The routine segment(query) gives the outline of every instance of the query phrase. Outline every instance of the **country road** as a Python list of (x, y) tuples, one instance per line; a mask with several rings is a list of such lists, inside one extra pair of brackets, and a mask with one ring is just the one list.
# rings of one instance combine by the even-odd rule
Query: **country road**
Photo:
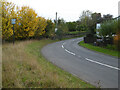
[(92, 84), (92, 85), (99, 86), (102, 88), (118, 88), (118, 72), (120, 69), (118, 67), (118, 60), (117, 58), (106, 55), (89, 50), (85, 48), (79, 46), (78, 43), (79, 42), (83, 40), (83, 38), (77, 38), (75, 39), (71, 39), (58, 42), (51, 44), (48, 45), (43, 48), (42, 51), (41, 51), (45, 58), (54, 64), (66, 71), (67, 71), (83, 80)]

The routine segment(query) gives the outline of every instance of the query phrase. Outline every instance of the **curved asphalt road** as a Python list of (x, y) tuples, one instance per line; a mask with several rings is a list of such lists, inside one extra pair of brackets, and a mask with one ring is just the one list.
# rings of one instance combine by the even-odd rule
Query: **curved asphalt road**
[(102, 54), (92, 51), (89, 50), (79, 46), (78, 43), (79, 42), (83, 40), (83, 38), (78, 38), (74, 39), (71, 39), (50, 44), (44, 47), (41, 52), (49, 61), (61, 68), (67, 71), (83, 80), (92, 84), (96, 86), (99, 86), (103, 88), (118, 88), (118, 72), (120, 69), (116, 67), (118, 67), (118, 59), (107, 55)]

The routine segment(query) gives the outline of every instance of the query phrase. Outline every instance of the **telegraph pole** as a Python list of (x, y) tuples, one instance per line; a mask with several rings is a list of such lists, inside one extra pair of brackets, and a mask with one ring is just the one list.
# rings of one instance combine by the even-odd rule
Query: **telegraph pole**
[(57, 11), (56, 13), (56, 29), (57, 27)]
[(58, 21), (57, 20), (57, 11), (56, 14), (56, 24), (55, 31), (56, 33), (58, 29), (57, 26)]

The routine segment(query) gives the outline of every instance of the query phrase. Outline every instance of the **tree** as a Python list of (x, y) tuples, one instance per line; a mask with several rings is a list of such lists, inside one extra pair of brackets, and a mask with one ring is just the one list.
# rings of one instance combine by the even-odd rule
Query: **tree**
[(93, 13), (92, 12), (91, 18), (92, 16), (92, 20), (94, 24), (99, 23), (103, 22), (102, 21), (101, 13), (95, 13), (97, 12)]
[(114, 43), (118, 50), (120, 51), (120, 17), (117, 21), (117, 25), (116, 36), (114, 38)]
[(91, 15), (92, 13), (88, 10), (84, 11), (83, 10), (82, 14), (79, 19), (81, 23), (88, 26), (89, 24), (90, 19), (91, 21)]
[(92, 12), (88, 10), (84, 11), (83, 10), (81, 17), (80, 15), (80, 20), (84, 19), (85, 17), (89, 17), (90, 19)]
[(37, 17), (36, 19), (37, 15), (34, 10), (28, 7), (24, 6), (24, 8), (23, 6), (19, 12), (18, 17), (18, 21), (22, 24), (20, 25), (19, 26), (19, 31), (16, 32), (17, 36), (19, 37), (26, 38), (33, 37), (35, 33), (36, 28), (37, 30), (37, 24), (38, 20)]
[(117, 32), (120, 33), (120, 18), (119, 16), (118, 20), (117, 24), (118, 22), (118, 27)]
[(34, 37), (38, 38), (45, 34), (45, 29), (47, 25), (47, 23), (46, 19), (45, 19), (41, 17), (37, 17), (37, 22), (35, 23), (37, 23), (35, 31)]
[(8, 3), (10, 2), (3, 1), (2, 4), (2, 12), (3, 10), (2, 15), (2, 39), (4, 40), (8, 40), (12, 39), (13, 33), (13, 25), (11, 23), (11, 19), (14, 18), (16, 19), (16, 24), (14, 25), (15, 31), (15, 38), (18, 39), (24, 39), (34, 37), (38, 37), (36, 38), (40, 37), (45, 34), (45, 30), (47, 23), (46, 19), (43, 18), (38, 16), (35, 11), (31, 8), (27, 6), (26, 6), (21, 7), (21, 9), (13, 4), (14, 3)]
[(68, 27), (69, 32), (70, 31), (76, 31), (77, 23), (75, 22), (68, 22), (66, 23)]
[(11, 38), (12, 38), (13, 32), (12, 28), (13, 26), (11, 24), (11, 20), (13, 17), (14, 19), (16, 15), (15, 14), (15, 10), (14, 12), (15, 6), (13, 3), (11, 3), (3, 1), (2, 4), (2, 38), (3, 40), (7, 40)]
[(96, 29), (96, 25), (97, 23), (101, 23), (102, 21), (101, 13), (95, 13), (97, 12), (93, 13), (92, 12), (91, 18), (92, 16), (92, 20), (93, 26), (92, 24), (93, 29)]
[(91, 29), (91, 28), (93, 24), (91, 14), (93, 13), (88, 10), (87, 11), (83, 11), (82, 14), (79, 19), (80, 26), (85, 29), (87, 29), (84, 31), (88, 31), (90, 33), (94, 33), (93, 29)]
[(48, 19), (47, 21), (47, 25), (45, 29), (45, 35), (43, 36), (48, 37), (53, 37), (54, 35), (55, 30), (54, 32), (54, 30), (55, 24), (52, 22), (53, 21)]
[(64, 34), (68, 32), (68, 28), (66, 22), (65, 23), (64, 19), (58, 19), (58, 28), (57, 26), (58, 29), (56, 33), (56, 34), (59, 40), (60, 39), (61, 39)]
[(105, 37), (107, 36), (112, 37), (112, 35), (117, 33), (118, 23), (118, 21), (116, 20), (109, 20), (111, 21), (107, 21), (101, 24), (100, 35), (104, 37)]
[(113, 20), (111, 19), (113, 19), (113, 15), (107, 14), (108, 15), (103, 15), (103, 21)]
[(61, 20), (59, 17), (58, 22), (58, 30), (62, 30), (63, 35), (64, 34), (68, 32), (68, 28), (66, 23), (64, 19), (62, 18)]

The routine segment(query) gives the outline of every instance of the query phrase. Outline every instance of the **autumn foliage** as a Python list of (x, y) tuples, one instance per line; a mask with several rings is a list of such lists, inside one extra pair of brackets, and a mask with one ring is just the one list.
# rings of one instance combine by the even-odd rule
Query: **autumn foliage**
[(117, 34), (114, 38), (114, 43), (117, 47), (120, 52), (120, 32), (118, 33)]
[(5, 40), (12, 40), (13, 34), (13, 25), (11, 23), (11, 19), (14, 18), (16, 19), (16, 24), (14, 25), (15, 31), (15, 39), (23, 39), (30, 38), (32, 37), (37, 38), (45, 34), (45, 29), (47, 25), (47, 20), (45, 18), (41, 17), (39, 17), (35, 11), (31, 8), (27, 6), (24, 6), (20, 8), (16, 6), (15, 5), (15, 4), (9, 2), (3, 1), (2, 2), (2, 39)]

